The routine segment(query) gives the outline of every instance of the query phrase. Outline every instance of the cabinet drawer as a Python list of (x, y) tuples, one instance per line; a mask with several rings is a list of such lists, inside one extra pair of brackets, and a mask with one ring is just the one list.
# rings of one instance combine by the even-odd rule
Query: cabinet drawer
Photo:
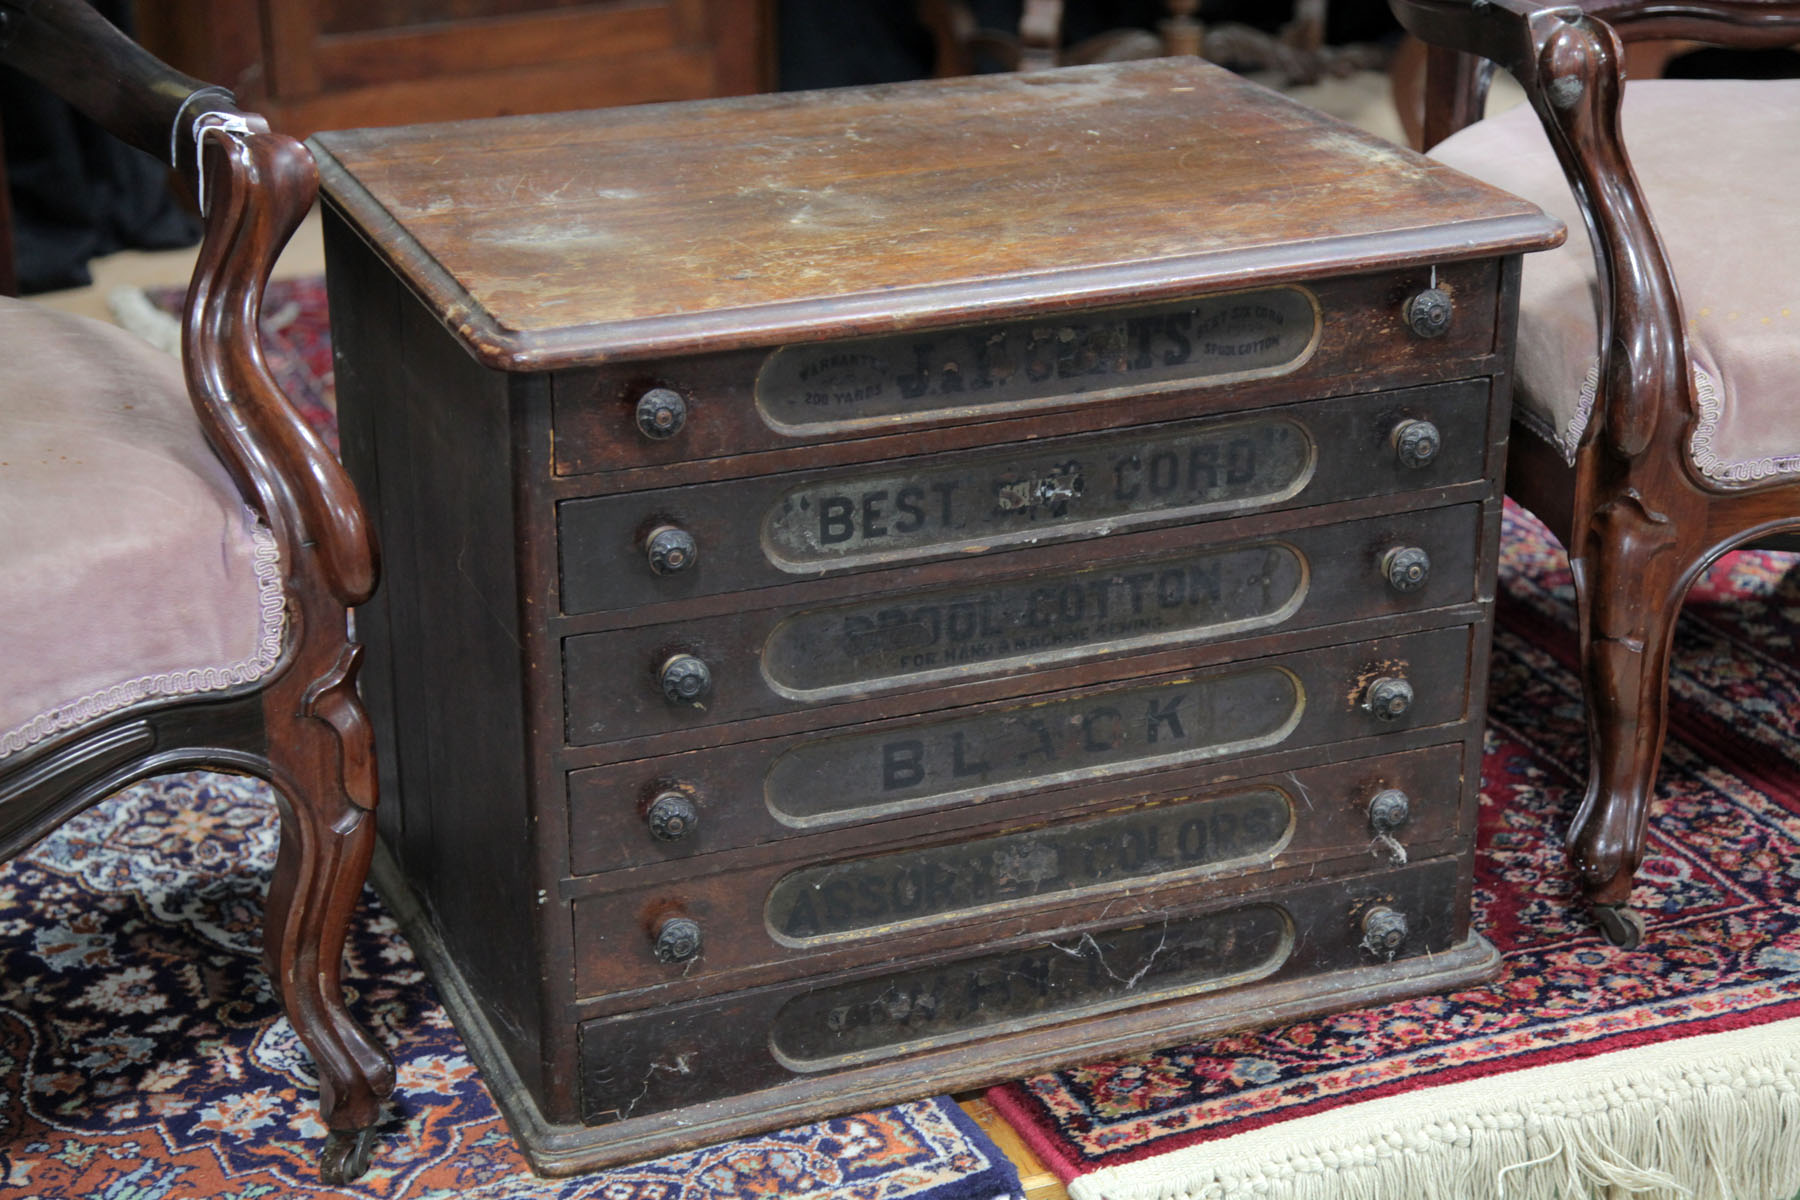
[[(1220, 760), (1337, 743), (1460, 722), (1466, 715), (1471, 630), (1460, 626), (1106, 686), (1084, 688), (833, 730), (734, 744), (574, 771), (569, 776), (571, 867), (578, 874), (759, 844), (811, 831), (928, 814), (1089, 783), (1118, 780)], [(676, 842), (658, 844), (647, 822), (658, 796), (684, 796), (696, 817)], [(1379, 715), (1370, 705), (1373, 686), (1381, 679), (1404, 681), (1411, 698), (1404, 711)]]
[[(1228, 545), (1146, 555), (1132, 538), (1108, 539), (1067, 560), (1081, 564), (1104, 552), (1113, 564), (1016, 574), (987, 573), (982, 582), (944, 589), (880, 594), (808, 609), (775, 609), (576, 636), (564, 640), (568, 740), (577, 745), (621, 740), (830, 705), (890, 693), (934, 689), (931, 707), (943, 706), (943, 689), (998, 676), (1021, 677), (1020, 691), (1031, 689), (1027, 674), (1107, 660), (1110, 674), (1125, 671), (1134, 657), (1225, 638), (1432, 609), (1474, 600), (1481, 506), (1472, 504), (1281, 532)], [(685, 684), (697, 680), (692, 698), (678, 699)]]
[[(725, 1094), (752, 1092), (829, 1072), (911, 1057), (981, 1038), (987, 1042), (988, 1071), (1005, 1076), (1036, 1056), (1077, 1054), (1080, 1048), (1059, 1030), (1071, 1021), (1089, 1022), (1073, 1034), (1091, 1048), (1112, 1032), (1104, 1017), (1150, 1006), (1171, 1007), (1216, 993), (1230, 994), (1237, 1029), (1270, 1002), (1346, 986), (1335, 974), (1375, 966), (1403, 975), (1405, 960), (1451, 951), (1467, 936), (1466, 891), (1453, 859), (1434, 859), (1404, 868), (1198, 904), (1171, 897), (1169, 907), (1019, 936), (997, 936), (979, 952), (901, 962), (585, 1022), (580, 1031), (583, 1118), (591, 1123), (649, 1114)], [(1161, 1013), (1159, 1031), (1166, 1041), (1189, 1032), (1176, 1012)], [(914, 1080), (936, 1078), (921, 1064)], [(1399, 935), (1384, 944), (1375, 932)]]
[[(1120, 912), (1170, 888), (1204, 888), (1208, 896), (1271, 887), (1303, 868), (1308, 877), (1351, 874), (1452, 849), (1458, 832), (1462, 786), (1460, 745), (1198, 786), (1204, 775), (1163, 786), (1182, 790), (1115, 801), (1080, 813), (971, 830), (933, 829), (876, 851), (841, 837), (787, 843), (783, 859), (741, 866), (742, 854), (702, 872), (575, 900), (573, 908), (578, 987), (583, 994), (627, 991), (677, 982), (736, 987), (722, 978), (774, 965), (783, 975), (808, 974), (906, 954), (908, 943), (979, 944), (990, 922), (1005, 919), (1010, 930), (1067, 920), (1054, 913), (1078, 904), (1107, 905)], [(695, 953), (669, 958), (657, 940), (667, 921), (690, 920), (700, 935)]]
[[(1492, 261), (1441, 265), (1435, 279), (1455, 305), (1449, 327), (1440, 337), (1422, 337), (1406, 325), (1405, 302), (1431, 285), (1429, 269), (1283, 285), (1153, 304), (1048, 314), (1029, 319), (916, 330), (870, 338), (799, 343), (770, 350), (648, 361), (561, 372), (553, 380), (556, 474), (571, 475), (721, 458), (826, 441), (879, 437), (901, 431), (964, 426), (975, 440), (1030, 436), (974, 428), (1042, 412), (1129, 404), (1152, 411), (1156, 395), (1194, 394), (1198, 403), (1241, 408), (1240, 394), (1271, 382), (1291, 394), (1334, 395), (1434, 377), (1465, 363), (1471, 375), (1494, 348), (1499, 271)], [(639, 407), (655, 389), (646, 410), (671, 393), (681, 413), (648, 436), (639, 423)]]
[[(1488, 466), (1488, 383), (1482, 380), (1343, 399), (1269, 407), (1254, 414), (1210, 418), (862, 466), (563, 501), (558, 507), (561, 608), (571, 614), (631, 609), (682, 599), (772, 587), (819, 575), (880, 568), (1132, 530), (1450, 486), (1482, 479)], [(671, 568), (669, 548), (678, 546), (682, 556)], [(1427, 460), (1415, 438), (1433, 443)]]

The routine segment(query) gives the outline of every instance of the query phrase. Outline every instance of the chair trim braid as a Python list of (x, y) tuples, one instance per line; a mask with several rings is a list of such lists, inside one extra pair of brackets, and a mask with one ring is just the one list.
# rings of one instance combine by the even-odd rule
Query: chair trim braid
[[(253, 544), (251, 560), (257, 581), (259, 614), (254, 653), (231, 663), (191, 666), (124, 680), (56, 705), (7, 730), (0, 731), (0, 761), (59, 734), (90, 724), (148, 699), (171, 699), (232, 689), (257, 682), (271, 673), (280, 662), (286, 625), (286, 598), (282, 583), (280, 552), (273, 532), (257, 519), (251, 531)], [(245, 515), (255, 521), (255, 513), (247, 509)]]

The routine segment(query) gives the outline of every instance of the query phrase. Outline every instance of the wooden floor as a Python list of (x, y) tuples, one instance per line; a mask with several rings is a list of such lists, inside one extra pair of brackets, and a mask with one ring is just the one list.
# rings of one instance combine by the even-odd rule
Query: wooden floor
[[(89, 266), (94, 282), (88, 286), (32, 295), (26, 299), (50, 308), (107, 321), (112, 320), (107, 298), (120, 287), (153, 288), (188, 285), (198, 251), (197, 247), (164, 251), (125, 251), (90, 260)], [(295, 233), (274, 268), (273, 277), (286, 278), (324, 275), (324, 261), (320, 220), (316, 207)]]
[(1020, 1136), (979, 1092), (955, 1097), (960, 1106), (1003, 1151), (1018, 1170), (1026, 1200), (1067, 1200), (1068, 1192), (1061, 1181), (1024, 1142)]

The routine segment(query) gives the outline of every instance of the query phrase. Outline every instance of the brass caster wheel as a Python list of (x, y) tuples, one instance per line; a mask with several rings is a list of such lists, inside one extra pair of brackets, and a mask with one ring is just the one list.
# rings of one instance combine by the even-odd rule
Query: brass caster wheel
[(1593, 916), (1596, 925), (1604, 939), (1613, 946), (1629, 951), (1637, 949), (1642, 942), (1646, 931), (1646, 921), (1642, 915), (1625, 905), (1594, 905)]
[(320, 1155), (320, 1173), (322, 1181), (329, 1185), (342, 1185), (352, 1182), (364, 1174), (369, 1167), (379, 1130), (373, 1127), (352, 1131), (330, 1131)]

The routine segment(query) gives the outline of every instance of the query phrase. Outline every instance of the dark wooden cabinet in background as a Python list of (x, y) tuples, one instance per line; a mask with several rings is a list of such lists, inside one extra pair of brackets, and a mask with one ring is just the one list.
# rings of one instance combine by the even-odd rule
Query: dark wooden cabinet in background
[(532, 1162), (564, 1172), (1228, 1029), (1469, 982), (1496, 964), (1470, 922), (1471, 868), (1519, 256), (1561, 235), (1536, 209), (1197, 61), (1165, 61), (319, 138), (344, 453), (381, 526), (386, 583), (357, 621), (370, 655), (362, 679), (381, 742), (386, 881)]
[(165, 60), (191, 75), (228, 86), (243, 105), (266, 115), (275, 128), (302, 137), (321, 129), (404, 124), (745, 94), (774, 86), (774, 0), (138, 0), (139, 40)]

